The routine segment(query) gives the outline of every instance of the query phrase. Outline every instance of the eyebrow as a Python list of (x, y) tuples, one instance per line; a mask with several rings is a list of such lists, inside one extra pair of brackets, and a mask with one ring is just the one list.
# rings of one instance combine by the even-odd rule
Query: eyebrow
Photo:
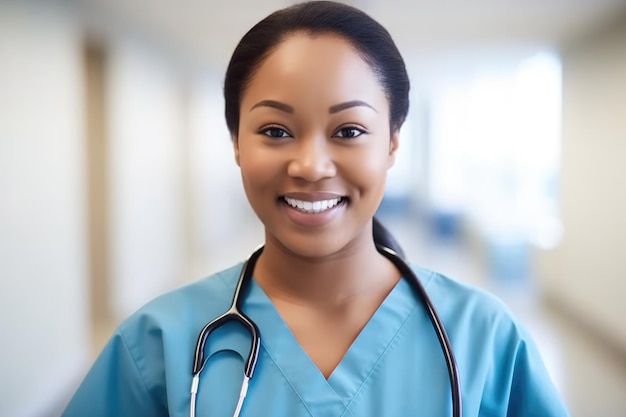
[(377, 112), (377, 111), (374, 107), (367, 103), (363, 101), (359, 100), (354, 100), (352, 101), (351, 101), (340, 103), (336, 105), (331, 106), (329, 109), (329, 113), (332, 114), (351, 108), (361, 106), (367, 107)]
[(256, 108), (261, 107), (266, 107), (273, 108), (286, 113), (294, 113), (294, 108), (287, 104), (278, 101), (272, 100), (262, 100), (251, 107), (250, 111)]
[[(250, 112), (256, 108), (261, 107), (267, 107), (279, 110), (280, 111), (291, 114), (294, 113), (294, 108), (287, 104), (279, 101), (273, 100), (262, 100), (251, 107)], [(353, 100), (334, 105), (329, 108), (329, 113), (334, 114), (347, 109), (361, 106), (369, 108), (377, 112), (375, 108), (369, 104), (363, 101), (359, 100)]]

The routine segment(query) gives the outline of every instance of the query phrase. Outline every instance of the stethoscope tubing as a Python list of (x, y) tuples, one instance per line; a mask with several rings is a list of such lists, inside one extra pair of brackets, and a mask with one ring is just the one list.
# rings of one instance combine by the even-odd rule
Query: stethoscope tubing
[(448, 337), (443, 324), (432, 302), (420, 280), (407, 263), (394, 251), (383, 246), (377, 245), (378, 251), (390, 260), (408, 281), (411, 286), (423, 303), (438, 339), (444, 355), (449, 376), (452, 400), (452, 417), (461, 417), (462, 413), (461, 390), (461, 386), (458, 368), (454, 354)]
[[(253, 252), (245, 262), (241, 270), (233, 296), (231, 304), (227, 311), (204, 326), (199, 334), (195, 349), (192, 373), (190, 417), (195, 417), (196, 399), (199, 386), (199, 377), (206, 362), (204, 351), (208, 338), (213, 331), (229, 321), (234, 321), (240, 323), (251, 333), (251, 346), (244, 370), (244, 376), (238, 402), (235, 410), (234, 417), (238, 417), (245, 398), (249, 381), (253, 376), (259, 354), (260, 342), (260, 333), (256, 324), (241, 311), (244, 294), (251, 279), (255, 264), (263, 249), (263, 245)], [(443, 325), (426, 291), (417, 276), (403, 258), (394, 251), (383, 246), (377, 245), (378, 252), (388, 258), (408, 281), (414, 291), (423, 303), (438, 339), (445, 359), (450, 381), (452, 404), (452, 417), (462, 417), (461, 387), (458, 369), (451, 345)]]
[(237, 405), (235, 410), (234, 417), (238, 416), (244, 401), (247, 391), (249, 381), (252, 377), (258, 360), (260, 344), (260, 331), (256, 325), (241, 309), (241, 304), (243, 301), (243, 295), (250, 281), (256, 261), (262, 252), (264, 246), (262, 246), (254, 251), (245, 262), (240, 273), (230, 306), (224, 313), (205, 325), (200, 332), (198, 338), (195, 349), (192, 373), (192, 381), (190, 393), (191, 397), (190, 404), (190, 417), (195, 417), (196, 399), (199, 386), (199, 377), (203, 369), (206, 362), (204, 352), (207, 340), (211, 333), (224, 324), (230, 321), (234, 321), (243, 325), (249, 332), (251, 336), (251, 345), (250, 349), (244, 370), (244, 376)]

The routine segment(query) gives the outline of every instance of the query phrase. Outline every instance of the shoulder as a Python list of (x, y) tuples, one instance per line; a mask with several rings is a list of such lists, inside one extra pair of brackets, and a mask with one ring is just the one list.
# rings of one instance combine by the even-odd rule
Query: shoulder
[(120, 324), (111, 340), (119, 340), (119, 344), (124, 347), (147, 388), (151, 391), (158, 393), (167, 386), (175, 390), (177, 386), (186, 387), (187, 383), (188, 373), (192, 366), (193, 354), (198, 335), (205, 324), (224, 312), (230, 304), (242, 265), (241, 263), (230, 268), (168, 292), (150, 301)]
[(566, 411), (556, 391), (533, 339), (517, 318), (501, 300), (484, 290), (460, 282), (435, 272), (412, 265), (413, 269), (425, 288), (445, 328), (457, 361), (464, 393), (464, 409), (475, 410), (477, 414), (522, 416), (526, 415), (567, 416)]
[(451, 343), (456, 346), (455, 351), (459, 352), (458, 356), (465, 354), (475, 357), (479, 355), (493, 358), (514, 355), (519, 346), (528, 342), (532, 343), (530, 335), (512, 311), (499, 298), (485, 290), (453, 279), (442, 274), (418, 267), (412, 266), (423, 285), (431, 301), (445, 328)]
[[(204, 324), (223, 312), (230, 303), (235, 285), (241, 269), (241, 263), (218, 273), (168, 292), (149, 302), (121, 323), (99, 355), (71, 402), (64, 416), (95, 415), (101, 416), (116, 415), (166, 415), (167, 398), (183, 398), (187, 395), (195, 345), (198, 333)], [(116, 387), (114, 396), (106, 387)]]
[(230, 302), (242, 265), (240, 263), (229, 268), (167, 292), (155, 298), (140, 308), (120, 324), (121, 331), (127, 330), (145, 321), (157, 322), (165, 324), (173, 321), (179, 323), (188, 321), (193, 317), (199, 315), (205, 320), (221, 314)]
[(414, 265), (410, 265), (424, 287), (435, 307), (443, 317), (457, 320), (461, 318), (476, 320), (483, 320), (495, 324), (499, 322), (508, 322), (515, 325), (517, 321), (510, 309), (498, 298), (485, 290), (459, 281), (442, 274)]
[(242, 265), (241, 263), (207, 277), (168, 292), (150, 301), (122, 322), (118, 327), (115, 334), (122, 338), (132, 357), (138, 360), (150, 352), (158, 360), (164, 349), (183, 350), (193, 348), (199, 331), (205, 324), (224, 312), (230, 304)]

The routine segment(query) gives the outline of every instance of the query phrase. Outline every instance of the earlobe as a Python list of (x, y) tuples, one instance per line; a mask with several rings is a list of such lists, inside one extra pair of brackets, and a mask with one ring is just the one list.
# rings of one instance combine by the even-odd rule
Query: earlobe
[(399, 145), (399, 130), (392, 132), (390, 139), (389, 147), (389, 151), (388, 168), (390, 168), (394, 165), (395, 159), (395, 155)]

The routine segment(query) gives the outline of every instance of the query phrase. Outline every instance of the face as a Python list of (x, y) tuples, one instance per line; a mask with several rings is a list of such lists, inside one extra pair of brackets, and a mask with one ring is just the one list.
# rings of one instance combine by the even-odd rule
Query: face
[(236, 160), (240, 167), (244, 188), (252, 208), (265, 226), (266, 246), (272, 245), (303, 257), (316, 258), (331, 257), (372, 243), (372, 217), (383, 195), (387, 170), (392, 166), (397, 145), (397, 134), (390, 134), (388, 102), (384, 91), (372, 70), (344, 39), (330, 35), (312, 36), (297, 33), (281, 43), (265, 60), (253, 76), (242, 96), (240, 107), (239, 135), (233, 139)]

